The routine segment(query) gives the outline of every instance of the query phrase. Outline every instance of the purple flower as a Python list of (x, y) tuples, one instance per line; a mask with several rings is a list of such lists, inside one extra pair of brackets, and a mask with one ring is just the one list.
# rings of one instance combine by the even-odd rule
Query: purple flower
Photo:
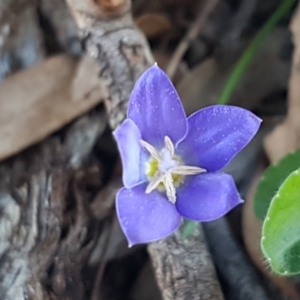
[(173, 233), (180, 225), (182, 217), (202, 222), (216, 219), (224, 215), (242, 201), (231, 176), (220, 172), (240, 150), (244, 148), (258, 131), (261, 120), (249, 111), (238, 107), (215, 105), (200, 110), (187, 118), (176, 90), (164, 72), (156, 64), (143, 74), (137, 82), (130, 97), (128, 112), (128, 118), (113, 132), (120, 152), (123, 166), (123, 182), (125, 187), (118, 192), (116, 202), (118, 218), (130, 245), (149, 242), (161, 239)]

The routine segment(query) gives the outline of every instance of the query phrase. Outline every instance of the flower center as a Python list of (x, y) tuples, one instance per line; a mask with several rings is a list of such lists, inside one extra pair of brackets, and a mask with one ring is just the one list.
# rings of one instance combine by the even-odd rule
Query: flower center
[[(173, 185), (176, 187), (178, 187), (182, 180), (184, 176), (177, 174), (172, 173), (172, 169), (182, 164), (179, 157), (178, 156), (173, 158), (168, 154), (163, 153), (165, 149), (163, 149), (160, 153), (162, 157), (162, 159), (160, 162), (153, 157), (151, 156), (147, 162), (146, 161), (146, 165), (145, 172), (149, 181), (150, 182), (158, 172), (162, 174), (167, 174), (165, 173), (170, 172), (172, 177)], [(157, 188), (160, 191), (164, 191), (166, 190), (162, 180), (158, 185)], [(164, 157), (164, 155), (168, 155), (170, 157)]]
[(179, 165), (179, 161), (174, 159), (169, 150), (165, 148), (163, 148), (160, 154), (161, 154), (161, 160), (158, 165), (158, 168), (160, 172), (165, 173), (171, 170), (175, 167)]
[(146, 164), (145, 172), (149, 180), (149, 183), (146, 189), (145, 193), (150, 193), (157, 188), (160, 191), (165, 191), (167, 196), (168, 200), (174, 204), (176, 201), (176, 191), (175, 187), (178, 187), (185, 175), (194, 175), (207, 171), (199, 167), (191, 166), (184, 165), (184, 164), (180, 157), (175, 154), (175, 148), (170, 138), (166, 135), (165, 140), (165, 146), (160, 152), (155, 149), (152, 145), (147, 142), (143, 140), (140, 141), (143, 147), (150, 153), (150, 157)]

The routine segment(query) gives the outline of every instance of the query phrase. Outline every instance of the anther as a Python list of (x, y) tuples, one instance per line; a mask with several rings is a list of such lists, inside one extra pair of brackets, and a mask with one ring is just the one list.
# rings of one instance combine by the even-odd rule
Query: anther
[(153, 146), (147, 142), (143, 140), (140, 140), (141, 145), (150, 153), (150, 155), (158, 161), (160, 161), (160, 159), (161, 159), (159, 154), (155, 148)]
[(175, 153), (174, 145), (173, 144), (171, 140), (168, 136), (165, 136), (164, 140), (166, 149), (168, 149), (169, 152), (172, 158), (173, 158), (173, 157)]

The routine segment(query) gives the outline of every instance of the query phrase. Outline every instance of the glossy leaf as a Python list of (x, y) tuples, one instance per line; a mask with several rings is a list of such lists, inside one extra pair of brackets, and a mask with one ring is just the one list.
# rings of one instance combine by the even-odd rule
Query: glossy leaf
[(300, 168), (288, 176), (272, 200), (266, 217), (263, 225), (261, 247), (264, 254), (273, 271), (278, 274), (283, 275), (291, 275), (300, 273)]
[(258, 185), (254, 199), (254, 208), (256, 216), (260, 219), (264, 220), (270, 205), (272, 199), (278, 190), (280, 186), (289, 175), (300, 167), (300, 149), (296, 151), (287, 155), (278, 162), (278, 163), (267, 168), (262, 177)]

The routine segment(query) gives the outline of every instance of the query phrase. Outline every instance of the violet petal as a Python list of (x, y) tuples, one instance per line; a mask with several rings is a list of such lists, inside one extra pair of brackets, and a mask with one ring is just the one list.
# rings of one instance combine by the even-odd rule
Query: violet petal
[(209, 171), (216, 171), (221, 169), (230, 162), (230, 160), (250, 142), (258, 130), (261, 122), (259, 118), (249, 111), (245, 109), (233, 106), (215, 105), (199, 110), (188, 118), (188, 132), (184, 140), (178, 146), (177, 153), (181, 154), (186, 164), (202, 167)]
[(128, 110), (128, 118), (132, 119), (138, 127), (141, 133), (142, 139), (148, 142), (157, 148), (162, 148), (164, 144), (164, 137), (169, 136), (174, 144), (183, 139), (187, 131), (187, 122), (185, 113), (179, 97), (173, 85), (167, 76), (158, 66), (154, 65), (145, 72), (138, 80), (135, 85), (130, 98)]
[(177, 199), (176, 206), (179, 213), (185, 218), (202, 222), (214, 220), (223, 216), (238, 204), (242, 203), (233, 179), (230, 175), (217, 172), (215, 173), (205, 173), (187, 178), (177, 191)]
[(154, 191), (149, 194), (145, 194), (146, 184), (142, 184), (130, 189), (123, 188), (118, 192), (116, 201), (117, 213), (121, 227), (128, 240), (130, 246), (135, 244), (152, 242), (163, 238), (174, 232), (178, 227), (180, 225), (181, 217), (177, 211), (175, 205), (169, 202), (164, 195), (156, 191)]
[(129, 188), (134, 186), (145, 181), (146, 179), (141, 169), (142, 162), (147, 154), (143, 148), (140, 143), (141, 135), (138, 128), (135, 124), (131, 119), (126, 119), (113, 133), (118, 146), (121, 157), (123, 169), (123, 183), (126, 188)]

